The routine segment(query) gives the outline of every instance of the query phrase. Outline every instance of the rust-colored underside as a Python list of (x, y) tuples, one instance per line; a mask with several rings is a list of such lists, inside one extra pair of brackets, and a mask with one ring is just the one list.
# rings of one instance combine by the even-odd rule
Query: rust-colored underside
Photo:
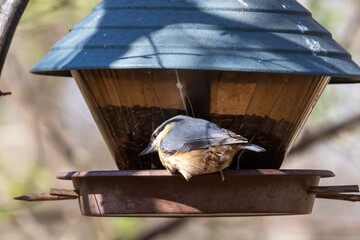
[(90, 216), (235, 216), (307, 214), (311, 213), (315, 198), (315, 194), (308, 194), (308, 187), (313, 186), (318, 186), (321, 177), (331, 177), (335, 175), (330, 171), (314, 170), (265, 170), (255, 169), (253, 170), (229, 170), (224, 172), (226, 181), (222, 182), (219, 174), (195, 176), (188, 183), (180, 174), (172, 175), (165, 170), (125, 171), (92, 171), (63, 173), (58, 176), (59, 179), (72, 179), (75, 189), (79, 191), (79, 201), (82, 214)]

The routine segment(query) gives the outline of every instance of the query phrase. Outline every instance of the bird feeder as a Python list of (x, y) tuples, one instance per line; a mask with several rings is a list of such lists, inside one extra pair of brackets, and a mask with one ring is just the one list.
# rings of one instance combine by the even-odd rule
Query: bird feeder
[[(360, 81), (360, 68), (340, 45), (332, 39), (331, 34), (311, 17), (311, 13), (294, 0), (228, 0), (178, 0), (170, 1), (164, 0), (148, 1), (105, 0), (94, 8), (90, 14), (71, 28), (70, 33), (54, 45), (46, 56), (31, 69), (33, 73), (57, 76), (73, 76), (85, 99), (119, 170), (106, 172), (72, 172), (60, 174), (58, 178), (72, 180), (77, 191), (82, 213), (86, 215), (105, 216), (197, 216), (300, 214), (311, 213), (316, 194), (325, 194), (320, 190), (313, 190), (318, 186), (320, 178), (334, 176), (332, 172), (305, 170), (279, 170), (283, 161), (325, 87), (329, 83), (348, 83)], [(179, 175), (172, 175), (164, 170), (157, 156), (139, 157), (138, 155), (148, 144), (152, 131), (164, 121), (180, 113), (208, 120), (245, 137), (266, 149), (264, 153), (239, 152), (226, 174), (225, 183), (220, 183), (218, 175), (196, 176), (188, 183)], [(331, 189), (324, 193), (335, 193)]]

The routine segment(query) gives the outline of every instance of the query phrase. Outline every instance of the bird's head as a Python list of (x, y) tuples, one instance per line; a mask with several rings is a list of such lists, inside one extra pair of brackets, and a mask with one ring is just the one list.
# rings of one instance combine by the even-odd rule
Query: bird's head
[(152, 152), (158, 151), (158, 148), (161, 142), (161, 141), (171, 129), (177, 122), (184, 121), (190, 117), (185, 116), (181, 115), (178, 115), (164, 122), (158, 127), (155, 129), (151, 136), (151, 138), (148, 147), (139, 154), (139, 156), (142, 156)]

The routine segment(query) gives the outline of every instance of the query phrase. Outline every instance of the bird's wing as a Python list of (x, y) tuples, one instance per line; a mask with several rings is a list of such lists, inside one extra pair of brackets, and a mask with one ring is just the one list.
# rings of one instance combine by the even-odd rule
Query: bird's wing
[(187, 152), (195, 149), (208, 148), (209, 146), (226, 145), (232, 144), (247, 143), (247, 139), (231, 131), (224, 129), (217, 125), (213, 123), (204, 120), (198, 119), (198, 121), (192, 121), (190, 126), (186, 123), (180, 125), (172, 128), (169, 132), (163, 139), (160, 145), (163, 151), (167, 153), (183, 152)]
[(194, 139), (187, 142), (183, 144), (183, 145), (180, 149), (181, 152), (187, 152), (196, 149), (207, 148), (210, 146), (227, 145), (245, 143), (249, 142), (247, 141), (225, 136), (225, 137), (210, 138), (200, 139)]

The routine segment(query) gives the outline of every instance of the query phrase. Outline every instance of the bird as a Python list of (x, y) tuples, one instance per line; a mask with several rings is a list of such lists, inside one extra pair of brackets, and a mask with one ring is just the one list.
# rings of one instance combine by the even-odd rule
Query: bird
[(230, 165), (235, 154), (239, 151), (244, 149), (256, 152), (264, 152), (265, 149), (257, 145), (249, 143), (246, 138), (229, 130), (223, 128), (216, 124), (206, 120), (183, 115), (178, 115), (165, 121), (153, 131), (148, 147), (141, 152), (138, 156), (142, 156), (154, 152), (158, 152), (159, 157), (162, 164), (170, 173), (180, 172), (188, 182), (193, 176), (198, 175), (219, 172), (223, 182), (225, 178), (222, 171)]

